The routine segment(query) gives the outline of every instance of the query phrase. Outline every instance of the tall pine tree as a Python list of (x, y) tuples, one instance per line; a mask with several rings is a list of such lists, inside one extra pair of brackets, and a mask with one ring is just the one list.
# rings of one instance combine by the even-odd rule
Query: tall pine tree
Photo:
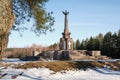
[(80, 48), (80, 43), (79, 39), (77, 39), (75, 45), (76, 50), (79, 50)]

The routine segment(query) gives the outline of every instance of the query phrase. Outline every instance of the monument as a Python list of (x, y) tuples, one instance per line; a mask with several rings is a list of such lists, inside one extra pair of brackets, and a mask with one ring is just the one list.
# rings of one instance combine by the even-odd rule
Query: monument
[(69, 32), (68, 25), (68, 16), (69, 12), (66, 10), (64, 12), (63, 10), (63, 14), (65, 15), (64, 30), (64, 33), (63, 31), (62, 36), (64, 37), (60, 38), (60, 42), (59, 44), (58, 42), (59, 46), (58, 45), (55, 47), (58, 47), (54, 50), (49, 50), (41, 51), (38, 55), (38, 52), (36, 56), (35, 50), (32, 56), (27, 56), (21, 60), (81, 60), (85, 59), (90, 60), (100, 60), (98, 59), (103, 60), (108, 59), (110, 58), (106, 56), (102, 56), (101, 53), (101, 51), (96, 51), (92, 50), (94, 51), (82, 50), (74, 50), (73, 47), (73, 43), (74, 45), (73, 40), (70, 36), (72, 34)]
[(61, 38), (60, 39), (60, 50), (73, 50), (73, 39), (70, 37), (71, 33), (69, 32), (68, 25), (68, 16), (69, 12), (66, 10), (64, 11), (63, 12), (63, 13), (65, 16), (64, 28), (64, 32), (62, 33), (63, 37)]

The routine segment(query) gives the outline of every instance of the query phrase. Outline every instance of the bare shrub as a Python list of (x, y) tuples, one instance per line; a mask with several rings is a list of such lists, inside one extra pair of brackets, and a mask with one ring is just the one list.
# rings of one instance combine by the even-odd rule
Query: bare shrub
[(33, 51), (36, 51), (41, 52), (43, 50), (48, 50), (48, 48), (44, 46), (40, 45), (32, 44), (32, 45), (30, 48), (29, 46), (22, 48), (10, 48), (6, 49), (5, 54), (4, 52), (3, 57), (10, 58), (22, 58), (26, 56), (30, 56), (31, 55), (32, 56)]

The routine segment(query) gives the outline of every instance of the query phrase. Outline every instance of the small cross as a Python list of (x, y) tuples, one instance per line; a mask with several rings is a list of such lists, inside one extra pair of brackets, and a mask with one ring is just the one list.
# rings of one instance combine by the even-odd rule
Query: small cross
[(72, 48), (71, 47), (71, 42), (69, 40), (68, 45), (68, 49)]

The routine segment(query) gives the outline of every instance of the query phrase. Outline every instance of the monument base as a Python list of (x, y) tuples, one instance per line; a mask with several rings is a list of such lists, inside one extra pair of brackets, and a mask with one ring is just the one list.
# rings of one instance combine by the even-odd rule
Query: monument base
[(29, 56), (28, 58), (28, 56), (22, 60), (26, 60), (29, 61), (30, 60), (31, 62), (32, 58), (34, 60), (38, 60), (42, 61), (47, 60), (105, 60), (110, 59), (106, 56), (102, 56), (100, 52), (101, 51), (94, 51), (80, 50), (49, 50), (47, 51), (43, 51), (39, 54), (36, 56)]

